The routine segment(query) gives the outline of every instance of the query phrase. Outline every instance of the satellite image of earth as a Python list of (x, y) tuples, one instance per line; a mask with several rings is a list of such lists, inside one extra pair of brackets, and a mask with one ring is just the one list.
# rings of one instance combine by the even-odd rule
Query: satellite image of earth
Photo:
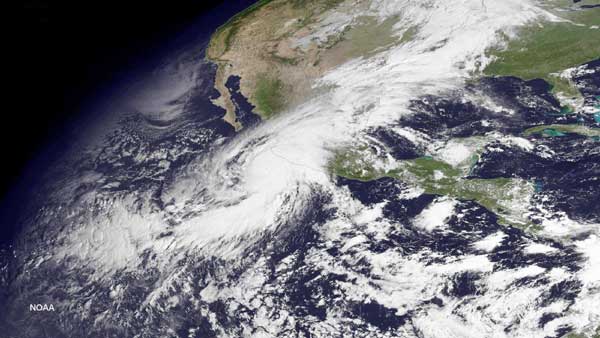
[(413, 337), (432, 338), (539, 337), (600, 338), (600, 2), (587, 0), (261, 0), (231, 13), (209, 31), (188, 31), (198, 38), (175, 49), (156, 66), (96, 107), (94, 118), (55, 163), (42, 172), (18, 218), (18, 233), (0, 252), (0, 336), (9, 338), (152, 337)]

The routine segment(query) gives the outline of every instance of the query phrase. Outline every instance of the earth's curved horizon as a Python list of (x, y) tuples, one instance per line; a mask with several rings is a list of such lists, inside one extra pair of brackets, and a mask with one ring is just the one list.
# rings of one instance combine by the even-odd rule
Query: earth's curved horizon
[(16, 236), (0, 249), (0, 332), (11, 338), (70, 337), (536, 337), (599, 338), (600, 332), (600, 7), (592, 0), (462, 0), (451, 3), (440, 0), (260, 0), (223, 22), (212, 22), (210, 31), (187, 32), (198, 37), (164, 57), (159, 65), (99, 104), (94, 119), (26, 192), (27, 205), (14, 215)]

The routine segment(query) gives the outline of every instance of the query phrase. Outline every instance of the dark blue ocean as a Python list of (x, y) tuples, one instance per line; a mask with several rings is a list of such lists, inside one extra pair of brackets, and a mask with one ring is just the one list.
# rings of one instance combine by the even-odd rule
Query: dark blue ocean
[[(39, 198), (39, 188), (43, 180), (48, 180), (46, 173), (73, 147), (74, 140), (92, 126), (102, 122), (103, 117), (97, 108), (129, 88), (132, 82), (155, 69), (175, 55), (185, 52), (194, 54), (200, 64), (204, 58), (206, 46), (212, 33), (234, 15), (253, 4), (256, 0), (228, 0), (200, 15), (195, 22), (175, 36), (168, 40), (156, 41), (143, 57), (135, 60), (128, 60), (128, 64), (135, 65), (125, 70), (115, 70), (115, 74), (111, 74), (114, 81), (108, 85), (99, 85), (94, 94), (84, 99), (84, 105), (78, 113), (71, 116), (61, 127), (49, 132), (49, 136), (44, 146), (40, 147), (32, 157), (25, 169), (4, 196), (0, 196), (0, 254), (9, 247), (20, 228), (19, 220), (28, 217), (23, 213), (27, 210), (28, 202), (33, 199)], [(204, 119), (216, 114), (225, 113), (221, 108), (203, 102), (197, 113), (206, 115), (198, 118)], [(207, 72), (206, 77), (214, 77), (214, 67), (203, 67)], [(252, 118), (240, 111), (240, 116), (245, 120)]]

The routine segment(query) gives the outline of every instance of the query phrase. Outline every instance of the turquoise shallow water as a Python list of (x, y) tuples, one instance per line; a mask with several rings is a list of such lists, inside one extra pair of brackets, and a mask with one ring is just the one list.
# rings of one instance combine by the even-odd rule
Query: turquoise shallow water
[(563, 133), (554, 129), (548, 128), (550, 129), (544, 129), (542, 133), (543, 133), (544, 136), (556, 137), (565, 136), (565, 133)]
[(534, 185), (534, 189), (537, 194), (543, 190), (543, 182), (540, 180), (535, 180)]
[(550, 116), (561, 116), (568, 115), (574, 113), (574, 110), (570, 107), (566, 106), (562, 106), (560, 110), (560, 112), (556, 113), (552, 112), (548, 112), (547, 115)]

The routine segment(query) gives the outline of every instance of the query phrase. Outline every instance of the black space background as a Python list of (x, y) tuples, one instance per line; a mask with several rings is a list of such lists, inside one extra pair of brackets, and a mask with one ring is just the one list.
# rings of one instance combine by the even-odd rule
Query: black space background
[(26, 165), (49, 141), (59, 136), (66, 121), (80, 113), (86, 100), (109, 85), (118, 75), (137, 64), (155, 46), (163, 45), (169, 38), (188, 27), (197, 17), (223, 1), (211, 0), (174, 0), (161, 2), (143, 1), (118, 1), (112, 0), (96, 1), (27, 0), (16, 3), (16, 8), (6, 12), (8, 25), (3, 29), (8, 38), (2, 45), (3, 54), (9, 58), (4, 69), (10, 75), (2, 81), (10, 87), (5, 98), (10, 104), (3, 105), (1, 116), (0, 146), (2, 150), (0, 182), (0, 201), (19, 178)]

